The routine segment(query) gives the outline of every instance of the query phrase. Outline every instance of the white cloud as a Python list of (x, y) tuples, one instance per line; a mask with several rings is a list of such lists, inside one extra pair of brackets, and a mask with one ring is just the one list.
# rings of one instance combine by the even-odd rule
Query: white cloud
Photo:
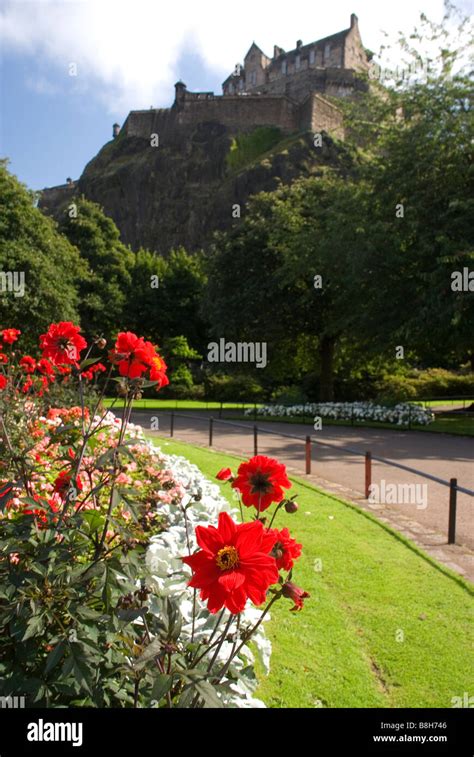
[(28, 76), (26, 80), (26, 85), (29, 89), (38, 94), (53, 96), (58, 94), (59, 90), (57, 86), (46, 77), (40, 74), (33, 76)]
[[(173, 83), (184, 74), (179, 65), (181, 54), (188, 52), (198, 54), (220, 83), (243, 56), (254, 39), (267, 54), (272, 54), (274, 43), (291, 50), (299, 37), (307, 42), (349, 27), (350, 12), (357, 11), (364, 45), (376, 51), (382, 41), (381, 28), (394, 35), (402, 24), (405, 30), (410, 30), (423, 10), (438, 21), (442, 15), (443, 0), (399, 0), (392, 4), (383, 4), (378, 0), (340, 0), (330, 5), (320, 0), (301, 0), (293, 4), (286, 0), (238, 0), (225, 2), (214, 0), (79, 0), (4, 0), (0, 16), (0, 37), (4, 48), (31, 57), (31, 66), (37, 65), (38, 89), (44, 81), (44, 68), (47, 64), (64, 73), (64, 87), (81, 85), (83, 92), (102, 99), (112, 114), (119, 114), (135, 108), (169, 104), (173, 96)], [(77, 77), (69, 77), (69, 63), (77, 63)], [(30, 87), (33, 74), (30, 67)]]

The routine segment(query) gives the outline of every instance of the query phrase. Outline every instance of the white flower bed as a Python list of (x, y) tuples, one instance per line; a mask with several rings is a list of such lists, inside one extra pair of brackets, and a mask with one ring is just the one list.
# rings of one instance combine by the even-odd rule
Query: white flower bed
[[(180, 637), (182, 641), (191, 640), (194, 590), (187, 587), (191, 574), (191, 569), (179, 559), (188, 554), (185, 521), (183, 511), (178, 506), (160, 503), (159, 510), (167, 518), (169, 526), (166, 531), (152, 538), (146, 554), (146, 566), (150, 574), (149, 578), (160, 596), (169, 596), (178, 602), (184, 621)], [(219, 512), (226, 511), (233, 515), (237, 513), (221, 495), (219, 487), (205, 478), (198, 468), (183, 457), (165, 454), (148, 440), (155, 453), (160, 455), (163, 465), (184, 488), (183, 506), (196, 499), (187, 510), (188, 530), (192, 552), (197, 546), (194, 536), (196, 525), (217, 525)], [(254, 670), (255, 659), (252, 650), (245, 644), (240, 655), (233, 660), (229, 669), (230, 676), (223, 680), (228, 683), (224, 694), (219, 693), (225, 706), (243, 708), (265, 707), (264, 703), (253, 696), (258, 683)], [(220, 614), (212, 615), (196, 595), (197, 614), (195, 621), (194, 642), (211, 635)], [(268, 674), (270, 667), (271, 643), (265, 635), (264, 623), (270, 618), (268, 613), (263, 622), (252, 637), (252, 646)], [(249, 603), (240, 616), (240, 631), (254, 626), (262, 613)], [(216, 659), (224, 665), (230, 655), (232, 642), (224, 642)], [(141, 427), (129, 423), (128, 436), (145, 441)], [(230, 615), (226, 609), (219, 626), (223, 628)], [(233, 625), (228, 631), (231, 635), (236, 629)], [(153, 613), (153, 601), (150, 606)]]
[[(257, 414), (276, 417), (293, 417), (310, 416), (340, 420), (352, 420), (356, 421), (367, 420), (404, 425), (412, 424), (427, 425), (435, 419), (432, 411), (410, 403), (400, 403), (391, 407), (384, 406), (369, 402), (327, 402), (325, 403), (310, 403), (287, 406), (283, 405), (270, 405), (257, 407)], [(244, 413), (249, 416), (254, 414), (254, 409), (248, 409)]]

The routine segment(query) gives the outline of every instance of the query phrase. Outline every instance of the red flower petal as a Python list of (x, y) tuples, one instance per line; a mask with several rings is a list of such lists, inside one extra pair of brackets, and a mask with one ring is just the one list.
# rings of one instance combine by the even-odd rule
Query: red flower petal
[(237, 570), (231, 570), (227, 572), (221, 572), (217, 579), (219, 584), (224, 587), (227, 592), (231, 592), (243, 585), (245, 581), (245, 574)]

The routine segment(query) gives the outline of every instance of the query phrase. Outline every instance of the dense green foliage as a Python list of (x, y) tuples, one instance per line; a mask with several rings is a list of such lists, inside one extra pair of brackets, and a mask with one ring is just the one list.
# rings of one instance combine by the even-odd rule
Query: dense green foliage
[(107, 217), (97, 205), (83, 198), (75, 199), (65, 211), (59, 229), (79, 251), (89, 268), (88, 276), (82, 280), (79, 292), (81, 325), (88, 336), (105, 336), (110, 338), (120, 322), (127, 305), (127, 291), (131, 283), (131, 271), (134, 261), (133, 253), (121, 243), (118, 230), (113, 221)]
[(8, 172), (5, 162), (0, 164), (0, 272), (17, 275), (17, 285), (22, 284), (19, 275), (23, 275), (24, 290), (17, 286), (17, 294), (9, 288), (9, 279), (0, 287), (0, 322), (3, 327), (16, 327), (20, 324), (28, 324), (32, 340), (45, 330), (52, 320), (77, 319), (79, 306), (79, 286), (87, 272), (87, 267), (81, 260), (79, 253), (57, 229), (53, 221), (45, 217), (35, 206), (35, 195), (26, 189), (17, 179)]
[(326, 169), (319, 177), (301, 178), (289, 186), (256, 196), (230, 232), (217, 238), (210, 256), (206, 308), (215, 334), (268, 342), (269, 364), (266, 380), (276, 382), (300, 381), (304, 387), (307, 376), (318, 375), (309, 392), (323, 399), (333, 399), (335, 372), (369, 365), (373, 359), (406, 360), (408, 366), (456, 368), (463, 364), (474, 366), (472, 327), (474, 320), (474, 282), (459, 291), (453, 285), (453, 275), (472, 271), (474, 256), (473, 210), (474, 202), (472, 82), (459, 63), (464, 51), (456, 38), (456, 48), (450, 48), (446, 25), (436, 26), (422, 18), (422, 30), (408, 40), (400, 39), (402, 50), (411, 62), (419, 62), (420, 51), (412, 46), (424, 39), (440, 45), (439, 56), (421, 77), (401, 80), (388, 89), (377, 85), (347, 107), (348, 145), (354, 159), (350, 175), (338, 168)]

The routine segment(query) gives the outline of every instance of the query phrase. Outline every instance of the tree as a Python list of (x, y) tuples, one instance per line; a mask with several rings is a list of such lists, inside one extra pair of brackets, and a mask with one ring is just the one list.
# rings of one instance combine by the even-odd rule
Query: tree
[[(470, 61), (466, 54), (467, 20), (458, 18), (454, 7), (448, 3), (442, 24), (433, 24), (422, 14), (420, 27), (408, 38), (399, 39), (404, 74), (383, 91), (383, 97), (374, 89), (351, 108), (351, 133), (357, 145), (361, 132), (372, 137), (370, 148), (364, 145), (366, 161), (362, 163), (361, 175), (371, 187), (370, 213), (372, 218), (370, 254), (367, 261), (369, 278), (380, 281), (379, 288), (372, 287), (368, 324), (377, 324), (371, 346), (374, 351), (393, 350), (397, 343), (416, 353), (425, 364), (455, 366), (469, 358), (473, 367), (472, 325), (474, 321), (474, 293), (467, 291), (458, 292), (452, 289), (452, 273), (474, 266), (474, 234), (472, 220), (474, 213), (473, 130), (472, 112), (473, 84), (467, 72)], [(425, 45), (430, 57), (422, 52)]]
[(110, 339), (127, 321), (127, 293), (131, 283), (131, 272), (134, 262), (134, 256), (130, 249), (121, 243), (119, 232), (112, 219), (106, 216), (101, 208), (97, 204), (83, 198), (76, 198), (64, 211), (60, 228), (69, 241), (77, 247), (83, 260), (88, 263), (89, 275), (81, 281), (79, 289), (81, 323), (86, 334), (90, 337), (103, 335)]
[(218, 237), (211, 256), (206, 307), (210, 315), (215, 335), (242, 340), (267, 341), (270, 361), (274, 371), (285, 365), (289, 377), (294, 379), (295, 356), (298, 350), (308, 350), (309, 342), (313, 369), (319, 368), (320, 399), (327, 400), (333, 399), (334, 363), (336, 346), (344, 334), (358, 335), (360, 314), (364, 307), (359, 295), (360, 279), (364, 269), (363, 259), (366, 230), (364, 223), (364, 187), (329, 171), (323, 176), (297, 180), (289, 187), (282, 187), (275, 192), (259, 194), (249, 206), (244, 221), (229, 233)]
[[(51, 219), (46, 217), (35, 207), (36, 197), (8, 171), (6, 161), (1, 161), (0, 169), (0, 322), (3, 327), (16, 327), (27, 331), (25, 343), (35, 344), (38, 336), (46, 330), (50, 322), (64, 320), (78, 320), (79, 299), (77, 288), (87, 275), (87, 265), (81, 259), (77, 250), (58, 230), (56, 223)], [(16, 277), (17, 294), (11, 289)], [(24, 292), (20, 291), (22, 279), (24, 283)]]
[(200, 313), (200, 305), (205, 284), (205, 275), (203, 269), (202, 254), (189, 254), (182, 248), (171, 251), (169, 257), (165, 258), (147, 250), (139, 250), (135, 256), (128, 293), (127, 314), (131, 328), (138, 329), (152, 340), (161, 344), (165, 338), (179, 337), (184, 336), (192, 347), (201, 350), (206, 342), (206, 326), (205, 319)]

